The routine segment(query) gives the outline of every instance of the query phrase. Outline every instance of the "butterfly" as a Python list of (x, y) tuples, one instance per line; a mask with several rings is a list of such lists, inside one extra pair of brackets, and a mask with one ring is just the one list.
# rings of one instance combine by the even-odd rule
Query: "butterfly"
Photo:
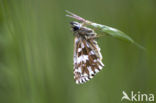
[(89, 28), (78, 22), (72, 21), (74, 22), (70, 22), (73, 33), (74, 37), (75, 35), (74, 42), (74, 54), (73, 59), (74, 63), (74, 77), (76, 84), (82, 84), (88, 81), (92, 78), (100, 71), (101, 71), (104, 66), (104, 64), (102, 62), (102, 57), (99, 46), (98, 45), (96, 40), (97, 36), (97, 35), (93, 29)]

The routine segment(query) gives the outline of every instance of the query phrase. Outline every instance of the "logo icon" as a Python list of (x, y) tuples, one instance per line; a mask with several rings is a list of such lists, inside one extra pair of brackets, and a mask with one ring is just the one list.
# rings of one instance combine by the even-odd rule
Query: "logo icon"
[(123, 93), (123, 97), (122, 97), (121, 101), (124, 99), (131, 101), (131, 100), (128, 95), (127, 95), (125, 91), (121, 92)]

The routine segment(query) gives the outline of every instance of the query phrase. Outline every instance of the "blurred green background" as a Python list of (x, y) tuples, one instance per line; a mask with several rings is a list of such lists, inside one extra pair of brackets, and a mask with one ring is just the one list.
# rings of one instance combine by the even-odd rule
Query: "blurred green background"
[[(129, 95), (130, 91), (145, 93), (152, 93), (156, 95), (156, 0), (0, 0), (0, 103), (89, 103), (121, 103), (122, 91), (126, 91)], [(73, 77), (73, 36), (70, 27), (69, 22), (73, 20), (73, 19), (65, 17), (65, 10), (68, 10), (77, 14), (89, 20), (102, 24), (114, 27), (123, 31), (133, 38), (137, 42), (145, 47), (146, 51), (141, 50), (134, 45), (107, 36), (99, 39), (98, 44), (100, 45), (104, 64), (107, 66), (90, 81), (82, 85), (75, 84)], [(126, 99), (123, 103), (127, 103)]]

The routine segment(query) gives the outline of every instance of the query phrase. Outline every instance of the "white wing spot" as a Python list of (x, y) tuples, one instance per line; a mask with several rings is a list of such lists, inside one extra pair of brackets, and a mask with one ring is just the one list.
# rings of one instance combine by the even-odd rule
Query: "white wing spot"
[(78, 68), (78, 72), (82, 73), (82, 71), (80, 67)]
[(77, 43), (79, 41), (78, 38), (75, 38), (75, 43)]
[(74, 65), (76, 63), (77, 59), (74, 55)]
[(82, 43), (81, 42), (81, 47), (84, 48), (84, 44)]
[(80, 81), (78, 82), (83, 83), (82, 79), (82, 78), (78, 80)]
[(87, 47), (90, 47), (87, 41), (86, 43)]
[(92, 78), (94, 77), (90, 75), (90, 78)]
[(99, 61), (102, 66), (104, 66), (104, 65), (100, 59)]
[(82, 48), (78, 48), (78, 52), (81, 52), (82, 50)]
[(88, 67), (89, 73), (90, 75), (94, 74), (94, 73), (91, 68), (90, 66)]
[(88, 81), (89, 80), (88, 77), (84, 78)]
[(100, 71), (97, 69), (95, 69), (95, 72), (98, 73)]
[(79, 82), (80, 81), (76, 80), (76, 84), (79, 84)]
[(82, 79), (83, 82), (85, 82), (84, 76)]
[(102, 68), (102, 66), (99, 66), (100, 71)]
[(96, 54), (92, 51), (90, 51), (90, 55), (93, 55)]
[(86, 60), (90, 60), (88, 59), (88, 55), (81, 55), (81, 56), (77, 58), (77, 63), (81, 63), (79, 62), (84, 61), (86, 64)]
[(95, 60), (94, 58), (93, 62), (97, 62), (96, 58)]
[(86, 77), (89, 75), (85, 73), (83, 75)]

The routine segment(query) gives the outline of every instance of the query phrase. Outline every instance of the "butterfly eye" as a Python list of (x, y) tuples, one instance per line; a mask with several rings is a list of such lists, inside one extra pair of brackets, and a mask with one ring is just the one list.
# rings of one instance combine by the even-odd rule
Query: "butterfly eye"
[(70, 23), (73, 29), (73, 31), (76, 31), (80, 29), (81, 25), (80, 23), (76, 22), (75, 23), (74, 21)]
[(80, 29), (80, 27), (76, 26), (74, 26), (73, 29), (73, 31), (76, 31)]

